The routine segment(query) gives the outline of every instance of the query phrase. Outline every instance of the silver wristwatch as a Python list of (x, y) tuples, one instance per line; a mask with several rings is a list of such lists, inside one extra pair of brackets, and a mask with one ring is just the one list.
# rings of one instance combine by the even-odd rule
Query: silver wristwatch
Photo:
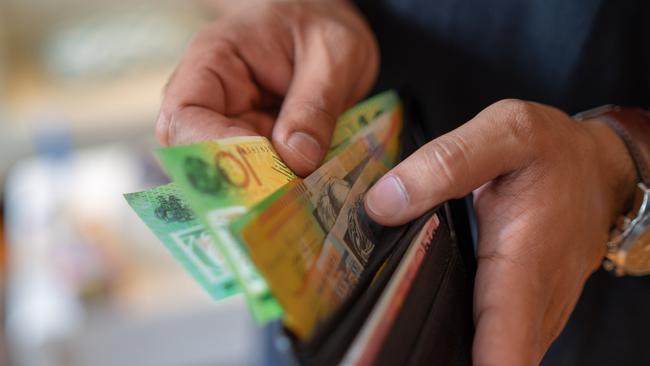
[(616, 226), (612, 231), (609, 242), (607, 244), (608, 250), (603, 265), (605, 269), (613, 271), (618, 275), (643, 275), (650, 274), (650, 189), (643, 183), (638, 183), (632, 211), (626, 215), (620, 217)]
[(650, 112), (637, 108), (630, 108), (608, 105), (578, 114), (573, 117), (579, 120), (595, 119), (605, 123), (623, 140), (634, 164), (639, 182), (637, 186), (631, 210), (626, 214), (620, 217), (611, 232), (610, 238), (607, 244), (607, 253), (603, 263), (605, 269), (612, 271), (618, 275), (645, 275), (650, 274), (650, 188), (650, 135)]

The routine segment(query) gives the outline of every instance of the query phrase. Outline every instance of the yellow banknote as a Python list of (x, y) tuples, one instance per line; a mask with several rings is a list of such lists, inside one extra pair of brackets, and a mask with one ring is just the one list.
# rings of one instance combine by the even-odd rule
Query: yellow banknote
[(318, 308), (320, 302), (314, 288), (305, 286), (309, 277), (317, 274), (310, 273), (319, 254), (327, 232), (332, 228), (352, 186), (368, 160), (372, 150), (378, 148), (371, 137), (359, 139), (304, 180), (295, 180), (254, 207), (231, 225), (231, 231), (246, 249), (248, 254), (267, 282), (273, 284), (272, 293), (280, 303), (285, 312), (285, 323), (297, 332), (303, 334), (321, 317), (319, 313), (326, 313), (330, 310)]
[[(367, 237), (367, 231), (362, 217), (356, 219), (355, 215), (363, 215), (362, 193), (387, 170), (381, 148), (375, 144), (375, 135), (358, 140), (303, 181), (295, 181), (264, 201), (234, 223), (231, 227), (247, 248), (251, 258), (271, 287), (273, 294), (285, 311), (284, 324), (300, 338), (308, 337), (316, 325), (334, 311), (357, 281), (373, 247), (372, 238)], [(328, 237), (329, 231), (336, 232), (334, 236)]]
[(315, 264), (316, 268), (315, 272), (320, 274), (320, 283), (313, 285), (319, 288), (319, 297), (325, 308), (334, 310), (344, 300), (357, 283), (361, 274), (373, 251), (376, 240), (373, 229), (375, 224), (368, 218), (363, 204), (365, 193), (382, 175), (386, 173), (388, 168), (380, 157), (375, 155), (367, 163), (363, 171), (350, 190), (343, 206), (340, 211), (336, 221), (331, 230), (326, 237), (318, 259)]

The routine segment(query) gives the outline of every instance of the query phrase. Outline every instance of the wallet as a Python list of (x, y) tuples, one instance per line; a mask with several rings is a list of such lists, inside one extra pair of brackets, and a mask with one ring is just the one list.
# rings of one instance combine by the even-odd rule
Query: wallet
[[(474, 249), (475, 230), (470, 197), (444, 203), (409, 223), (398, 227), (382, 227), (368, 220), (375, 242), (375, 248), (356, 286), (341, 306), (315, 330), (311, 337), (305, 341), (298, 341), (276, 322), (272, 343), (277, 355), (273, 364), (292, 365), (467, 365), (471, 364), (471, 350), (474, 331), (472, 313), (473, 280), (476, 268)], [(402, 134), (402, 158), (406, 157), (426, 142), (418, 112), (417, 102), (400, 92), (404, 108), (404, 128)]]

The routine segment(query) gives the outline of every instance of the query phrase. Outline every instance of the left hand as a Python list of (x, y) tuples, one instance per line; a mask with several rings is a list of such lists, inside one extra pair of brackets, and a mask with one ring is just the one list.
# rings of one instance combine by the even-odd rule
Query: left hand
[(586, 280), (599, 266), (605, 253), (609, 229), (632, 195), (636, 178), (633, 166), (622, 141), (605, 125), (594, 120), (578, 123), (557, 109), (539, 104), (515, 100), (505, 100), (492, 105), (461, 127), (426, 144), (382, 178), (366, 195), (366, 210), (375, 221), (387, 225), (403, 224), (442, 202), (474, 192), (479, 229), (478, 266), (475, 285), (474, 314), (476, 329), (473, 351), (473, 363), (481, 365), (538, 365), (546, 351), (563, 328), (578, 299)]
[(314, 171), (325, 157), (336, 123), (336, 117), (366, 94), (373, 84), (379, 67), (379, 48), (369, 26), (350, 0), (275, 0), (216, 1), (216, 2), (226, 4), (225, 14), (202, 31), (194, 38), (166, 88), (156, 126), (158, 140), (163, 145), (175, 145), (235, 136), (259, 135), (268, 137), (285, 163), (298, 175), (305, 176)]

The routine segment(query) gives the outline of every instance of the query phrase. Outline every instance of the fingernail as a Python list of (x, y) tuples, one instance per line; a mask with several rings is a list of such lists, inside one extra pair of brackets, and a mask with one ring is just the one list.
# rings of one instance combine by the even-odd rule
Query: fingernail
[(369, 211), (379, 217), (384, 217), (393, 216), (398, 214), (408, 206), (408, 195), (402, 183), (399, 178), (393, 175), (387, 175), (378, 181), (368, 193), (366, 197), (366, 204)]
[(316, 167), (322, 158), (322, 150), (320, 145), (316, 139), (304, 132), (293, 132), (287, 140), (287, 145), (298, 155), (304, 160), (312, 166)]

